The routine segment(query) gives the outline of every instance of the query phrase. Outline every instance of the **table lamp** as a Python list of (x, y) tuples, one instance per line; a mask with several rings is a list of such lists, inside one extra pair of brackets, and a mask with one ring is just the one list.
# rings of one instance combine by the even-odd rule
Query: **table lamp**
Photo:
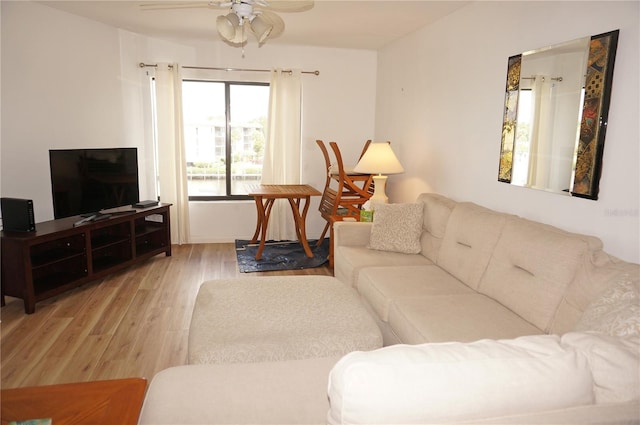
[(395, 174), (404, 172), (405, 171), (392, 150), (389, 142), (370, 144), (368, 148), (354, 169), (354, 171), (359, 173), (374, 174), (373, 178), (374, 184), (374, 193), (369, 201), (372, 203), (389, 203), (385, 191), (387, 177), (386, 174)]

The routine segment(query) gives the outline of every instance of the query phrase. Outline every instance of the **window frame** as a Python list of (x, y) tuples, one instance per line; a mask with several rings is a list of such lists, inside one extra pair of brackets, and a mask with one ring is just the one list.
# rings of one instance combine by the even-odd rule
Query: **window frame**
[(226, 194), (213, 196), (209, 195), (204, 196), (188, 195), (188, 201), (204, 202), (248, 200), (253, 200), (253, 197), (246, 195), (235, 195), (231, 194), (232, 175), (231, 174), (232, 149), (231, 130), (231, 86), (235, 85), (262, 86), (270, 87), (270, 83), (266, 82), (244, 81), (220, 80), (214, 80), (198, 78), (183, 78), (181, 83), (188, 82), (223, 83), (225, 90), (225, 190)]

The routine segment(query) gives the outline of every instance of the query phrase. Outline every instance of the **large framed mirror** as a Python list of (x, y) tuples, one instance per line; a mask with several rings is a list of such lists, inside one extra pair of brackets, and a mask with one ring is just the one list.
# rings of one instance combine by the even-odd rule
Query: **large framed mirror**
[(508, 60), (505, 100), (498, 180), (506, 183), (596, 200), (598, 195), (614, 65), (619, 30), (513, 55)]

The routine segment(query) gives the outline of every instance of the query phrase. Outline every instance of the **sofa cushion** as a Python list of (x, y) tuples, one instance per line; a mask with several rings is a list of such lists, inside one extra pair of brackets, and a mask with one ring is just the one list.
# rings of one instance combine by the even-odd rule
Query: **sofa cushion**
[(563, 346), (557, 336), (544, 335), (520, 338), (508, 341), (483, 340), (468, 344), (458, 343), (427, 344), (415, 346), (397, 345), (368, 352), (354, 352), (343, 357), (332, 369), (329, 378), (330, 409), (328, 419), (329, 424), (415, 423), (439, 423), (563, 408), (594, 403), (593, 382), (587, 359), (580, 352)]
[(624, 337), (640, 335), (640, 276), (629, 273), (625, 273), (620, 275), (600, 297), (596, 299), (588, 306), (576, 327), (576, 331), (597, 331), (608, 335)]
[(450, 216), (437, 260), (437, 264), (470, 287), (476, 289), (489, 261), (492, 252), (504, 225), (507, 215), (495, 212), (472, 203), (457, 203)]
[(434, 295), (465, 293), (474, 293), (474, 291), (442, 269), (434, 265), (425, 265), (421, 266), (383, 267), (369, 267), (362, 270), (358, 277), (357, 290), (370, 305), (381, 320), (386, 322), (388, 318), (389, 307), (394, 299), (405, 297), (420, 297)]
[(457, 202), (438, 194), (432, 193), (423, 193), (418, 196), (417, 202), (424, 204), (423, 221), (423, 232), (421, 238), (421, 254), (434, 262), (436, 261), (444, 236), (449, 218), (452, 211)]
[(370, 239), (368, 248), (377, 250), (397, 252), (409, 254), (418, 254), (421, 250), (420, 239), (422, 232), (424, 203), (407, 203), (405, 204), (380, 204), (376, 205)]
[(365, 247), (351, 246), (336, 246), (334, 253), (334, 269), (335, 277), (347, 285), (355, 286), (359, 275), (360, 271), (369, 266), (400, 266), (423, 265), (434, 264), (430, 260), (420, 254), (405, 254), (392, 252), (372, 250)]
[(481, 281), (478, 290), (503, 304), (542, 330), (548, 331), (552, 320), (567, 287), (574, 278), (585, 257), (588, 253), (588, 243), (581, 237), (550, 226), (520, 218), (511, 218), (506, 224), (498, 241), (486, 272)]
[(609, 255), (599, 248), (586, 256), (574, 279), (567, 288), (559, 305), (548, 333), (561, 334), (573, 331), (590, 303), (603, 293), (609, 285), (613, 281), (620, 275), (630, 271), (638, 275), (638, 265), (625, 262)]
[(513, 338), (525, 335), (541, 334), (543, 332), (494, 300), (484, 295), (476, 293), (466, 293), (464, 294), (438, 295), (425, 297), (414, 297), (396, 298), (392, 301), (389, 311), (388, 322), (402, 342), (413, 344), (453, 341), (468, 342), (486, 338), (498, 339)]

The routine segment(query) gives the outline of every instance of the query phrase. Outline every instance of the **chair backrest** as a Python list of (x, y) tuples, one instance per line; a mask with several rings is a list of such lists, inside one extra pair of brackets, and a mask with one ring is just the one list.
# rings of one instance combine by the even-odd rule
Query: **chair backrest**
[(325, 167), (326, 173), (325, 175), (326, 179), (325, 183), (325, 187), (328, 187), (330, 183), (331, 177), (331, 166), (332, 168), (331, 162), (328, 151), (327, 150), (322, 140), (316, 140), (316, 142), (319, 147), (320, 148), (324, 158), (325, 162)]
[[(371, 175), (367, 174), (350, 174), (345, 171), (344, 164), (340, 150), (336, 142), (330, 142), (330, 145), (335, 155), (338, 167), (338, 173), (335, 177), (339, 182), (339, 187), (338, 191), (340, 197), (338, 201), (340, 207), (346, 208), (348, 215), (359, 216), (362, 205), (370, 198), (373, 192), (373, 180)], [(361, 155), (363, 155), (371, 141), (367, 141)]]
[(325, 161), (326, 178), (325, 185), (319, 206), (319, 210), (322, 216), (326, 219), (330, 216), (337, 215), (337, 211), (339, 207), (339, 202), (340, 198), (337, 193), (342, 190), (340, 182), (338, 182), (338, 188), (334, 190), (331, 186), (333, 179), (331, 173), (332, 166), (328, 151), (323, 141), (321, 140), (315, 140), (321, 151)]
[[(340, 149), (336, 142), (330, 142), (329, 144), (335, 158), (335, 163), (332, 163), (328, 150), (322, 140), (315, 140), (323, 155), (327, 172), (325, 182), (325, 186), (319, 207), (320, 214), (327, 220), (329, 216), (337, 215), (339, 209), (345, 209), (341, 213), (353, 216), (359, 216), (362, 205), (370, 198), (373, 193), (373, 180), (371, 175), (367, 174), (352, 174), (346, 171)], [(368, 140), (365, 144), (360, 155), (360, 159), (364, 154), (372, 141)]]
[(361, 152), (360, 157), (359, 155), (359, 160), (363, 157), (368, 148), (372, 141), (371, 139), (370, 139), (366, 141)]

